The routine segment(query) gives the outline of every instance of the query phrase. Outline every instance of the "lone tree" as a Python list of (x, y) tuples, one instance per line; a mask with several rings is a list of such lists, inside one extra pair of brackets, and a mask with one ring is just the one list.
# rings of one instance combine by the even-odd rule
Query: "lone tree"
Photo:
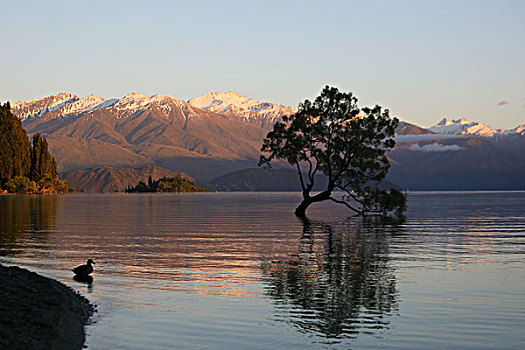
[[(306, 100), (300, 104), (296, 114), (282, 118), (282, 122), (277, 122), (264, 140), (261, 150), (264, 154), (260, 156), (259, 166), (271, 166), (271, 161), (281, 159), (296, 167), (304, 198), (295, 211), (297, 217), (306, 217), (306, 209), (313, 203), (328, 200), (344, 205), (359, 215), (376, 214), (384, 215), (395, 210), (396, 215), (401, 216), (406, 208), (406, 200), (404, 194), (394, 189), (389, 191), (379, 189), (378, 184), (385, 178), (390, 164), (384, 153), (395, 146), (394, 133), (398, 122), (398, 118), (390, 118), (388, 110), (376, 105), (374, 108), (358, 108), (357, 99), (352, 93), (340, 92), (337, 88), (326, 86), (318, 97), (313, 102)], [(312, 195), (315, 177), (319, 173), (326, 175), (328, 181), (325, 189), (319, 193)], [(335, 191), (343, 195), (334, 196)]]

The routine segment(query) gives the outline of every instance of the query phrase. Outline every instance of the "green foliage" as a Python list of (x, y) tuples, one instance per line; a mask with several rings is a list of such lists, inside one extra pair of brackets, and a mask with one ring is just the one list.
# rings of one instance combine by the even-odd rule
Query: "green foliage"
[(361, 193), (362, 199), (362, 204), (365, 212), (370, 212), (381, 213), (385, 215), (389, 212), (394, 212), (395, 216), (402, 217), (406, 208), (406, 199), (405, 194), (398, 190), (392, 188), (390, 191), (373, 188), (366, 188), (366, 190)]
[(0, 183), (5, 184), (11, 179), (17, 176), (27, 176), (30, 168), (30, 151), (31, 147), (26, 132), (23, 128), (20, 120), (10, 112), (10, 104), (7, 103), (0, 106), (0, 151), (1, 155), (0, 160)]
[(155, 181), (152, 180), (150, 175), (147, 186), (142, 180), (137, 186), (126, 189), (126, 192), (130, 193), (141, 192), (204, 192), (205, 190), (196, 186), (191, 182), (183, 178), (184, 177), (177, 176), (170, 178), (165, 177)]
[(55, 159), (51, 155), (48, 149), (48, 144), (46, 139), (41, 137), (40, 133), (36, 133), (33, 137), (33, 146), (31, 150), (31, 155), (30, 178), (35, 181), (38, 181), (45, 178), (50, 178), (54, 179), (58, 176), (57, 172), (56, 163)]
[(37, 187), (34, 181), (32, 181), (28, 178), (27, 177), (18, 175), (11, 179), (6, 183), (6, 188), (8, 192), (13, 193), (32, 193), (36, 191)]
[[(341, 92), (337, 88), (326, 86), (320, 95), (313, 102), (306, 100), (300, 104), (297, 114), (282, 118), (282, 122), (276, 123), (264, 140), (261, 150), (264, 154), (260, 157), (259, 166), (270, 166), (273, 160), (282, 159), (297, 168), (299, 178), (303, 193), (303, 201), (296, 210), (296, 215), (304, 217), (306, 209), (312, 203), (328, 200), (343, 204), (361, 215), (373, 213), (383, 214), (392, 210), (402, 213), (405, 207), (405, 197), (398, 195), (399, 191), (380, 191), (368, 185), (372, 182), (379, 183), (387, 175), (389, 164), (385, 152), (395, 146), (394, 133), (398, 122), (397, 118), (390, 118), (388, 110), (376, 105), (372, 108), (359, 108), (354, 94)], [(327, 189), (316, 195), (311, 195), (317, 171), (325, 174), (328, 178)], [(338, 199), (331, 195), (335, 191), (345, 191), (345, 199)]]
[(136, 186), (133, 188), (130, 187), (125, 191), (131, 193), (136, 192), (156, 192), (152, 190), (142, 181), (140, 181), (137, 186)]
[(69, 188), (69, 184), (65, 181), (60, 180), (57, 176), (47, 176), (37, 181), (37, 193), (63, 193), (68, 192)]
[(58, 179), (57, 167), (55, 159), (50, 154), (47, 141), (37, 132), (33, 137), (33, 146), (29, 141), (25, 130), (23, 129), (21, 121), (10, 112), (10, 104), (6, 103), (0, 107), (0, 188), (5, 187), (8, 192), (23, 193), (49, 193), (64, 192), (68, 190), (68, 184)]

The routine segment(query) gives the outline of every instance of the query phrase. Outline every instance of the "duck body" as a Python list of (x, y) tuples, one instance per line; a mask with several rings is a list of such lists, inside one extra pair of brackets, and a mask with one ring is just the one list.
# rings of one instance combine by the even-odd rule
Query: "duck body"
[(93, 268), (92, 264), (96, 264), (95, 263), (92, 259), (88, 259), (87, 262), (87, 264), (78, 266), (71, 270), (78, 276), (87, 276), (93, 272)]

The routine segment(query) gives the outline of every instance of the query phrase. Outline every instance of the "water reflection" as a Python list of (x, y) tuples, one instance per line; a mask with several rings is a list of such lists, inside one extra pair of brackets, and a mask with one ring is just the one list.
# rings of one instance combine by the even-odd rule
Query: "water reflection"
[[(402, 227), (393, 223), (356, 220), (339, 222), (348, 212), (335, 205), (313, 207), (310, 215), (323, 221), (302, 222), (291, 219), (300, 194), (204, 193), (200, 194), (178, 194), (110, 195), (76, 194), (64, 196), (0, 196), (0, 262), (22, 266), (70, 285), (99, 306), (98, 319), (88, 329), (88, 347), (95, 349), (170, 349), (176, 343), (178, 349), (289, 349), (293, 348), (426, 349), (474, 349), (523, 348), (524, 280), (523, 258), (525, 243), (525, 197), (522, 193), (464, 194), (410, 194), (408, 220)], [(98, 262), (92, 284), (74, 281), (71, 268), (89, 257)]]
[(262, 272), (269, 285), (266, 292), (274, 301), (278, 308), (276, 315), (279, 320), (292, 324), (304, 333), (312, 333), (329, 339), (354, 337), (359, 333), (368, 333), (376, 335), (382, 329), (388, 328), (389, 322), (388, 317), (398, 310), (396, 282), (394, 271), (389, 261), (389, 238), (394, 234), (403, 232), (401, 226), (372, 221), (352, 220), (339, 224), (329, 224), (324, 222), (303, 220), (303, 233), (299, 243), (299, 253), (290, 260), (273, 260), (262, 264)]
[(61, 196), (13, 195), (0, 196), (0, 256), (17, 256), (21, 251), (21, 245), (17, 243), (30, 241), (34, 243), (38, 243), (46, 239), (47, 233), (53, 231), (56, 223), (57, 207)]
[(93, 283), (93, 277), (89, 275), (74, 275), (73, 279), (78, 282), (83, 283), (90, 285)]

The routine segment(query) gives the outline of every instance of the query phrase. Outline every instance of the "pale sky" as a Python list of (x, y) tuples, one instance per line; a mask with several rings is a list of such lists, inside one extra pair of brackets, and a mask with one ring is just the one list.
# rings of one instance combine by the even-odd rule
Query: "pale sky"
[(212, 91), (232, 90), (252, 98), (296, 107), (300, 101), (317, 96), (325, 84), (355, 93), (362, 105), (380, 104), (400, 119), (423, 126), (435, 124), (443, 117), (461, 117), (482, 122), (496, 128), (509, 128), (525, 123), (525, 1), (442, 0), (438, 1), (247, 1), (48, 1), (0, 0), (2, 19), (0, 23), (0, 101), (16, 101), (48, 96), (65, 91), (72, 92), (82, 97), (94, 93), (105, 98), (119, 98), (133, 91), (150, 95), (161, 93), (186, 100)]

